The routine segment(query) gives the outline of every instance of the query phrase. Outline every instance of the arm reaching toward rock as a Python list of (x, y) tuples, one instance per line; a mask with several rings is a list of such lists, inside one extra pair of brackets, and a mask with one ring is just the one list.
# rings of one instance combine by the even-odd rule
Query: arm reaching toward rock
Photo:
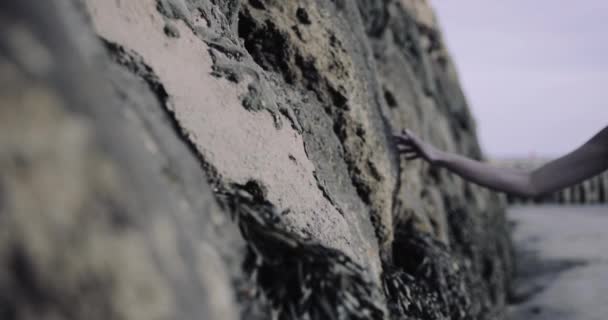
[(445, 168), (469, 181), (494, 190), (529, 197), (534, 197), (550, 193), (576, 184), (594, 176), (608, 169), (608, 126), (580, 147), (568, 154), (550, 162), (531, 172), (497, 167), (461, 156), (440, 150), (422, 140), (408, 130), (404, 130), (403, 133), (395, 136), (397, 147), (400, 153), (405, 155), (406, 159), (410, 160), (420, 158), (424, 159), (432, 165)]

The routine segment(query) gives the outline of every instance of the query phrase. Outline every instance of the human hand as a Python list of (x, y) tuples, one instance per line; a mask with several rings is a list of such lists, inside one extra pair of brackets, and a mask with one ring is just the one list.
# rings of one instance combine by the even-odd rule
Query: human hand
[(414, 134), (408, 129), (403, 130), (401, 134), (394, 135), (394, 139), (396, 147), (400, 154), (404, 155), (407, 160), (412, 160), (416, 159), (421, 158), (432, 164), (436, 164), (440, 153), (435, 147), (431, 145), (426, 143)]

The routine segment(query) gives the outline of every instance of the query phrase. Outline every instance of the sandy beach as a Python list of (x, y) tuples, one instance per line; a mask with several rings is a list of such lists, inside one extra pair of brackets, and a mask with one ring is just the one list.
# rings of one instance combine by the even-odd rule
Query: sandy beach
[(517, 278), (514, 291), (513, 304), (510, 309), (510, 319), (595, 320), (604, 320), (608, 314), (608, 206), (542, 206), (540, 207), (515, 207), (509, 210), (509, 219), (514, 222), (514, 232), (513, 237), (517, 256)]

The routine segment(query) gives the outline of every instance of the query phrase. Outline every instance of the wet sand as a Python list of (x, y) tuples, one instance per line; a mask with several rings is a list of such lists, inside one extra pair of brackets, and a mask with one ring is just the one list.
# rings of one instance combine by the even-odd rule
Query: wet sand
[(513, 304), (510, 308), (510, 319), (567, 320), (608, 320), (608, 206), (542, 206), (540, 207), (514, 207), (509, 210), (509, 217), (515, 224), (513, 236), (516, 250), (518, 275), (515, 284)]

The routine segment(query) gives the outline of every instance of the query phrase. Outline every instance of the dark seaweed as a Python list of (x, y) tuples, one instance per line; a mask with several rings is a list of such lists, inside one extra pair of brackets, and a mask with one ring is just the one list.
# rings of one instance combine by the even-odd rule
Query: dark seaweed
[(220, 199), (224, 206), (230, 210), (248, 244), (248, 252), (244, 267), (251, 280), (262, 290), (253, 295), (258, 302), (268, 304), (275, 319), (385, 319), (385, 313), (383, 303), (375, 289), (376, 285), (369, 279), (365, 270), (343, 253), (287, 231), (281, 221), (281, 215), (273, 205), (265, 199), (263, 188), (257, 182), (250, 182), (245, 185), (233, 185), (230, 190), (221, 192)]

